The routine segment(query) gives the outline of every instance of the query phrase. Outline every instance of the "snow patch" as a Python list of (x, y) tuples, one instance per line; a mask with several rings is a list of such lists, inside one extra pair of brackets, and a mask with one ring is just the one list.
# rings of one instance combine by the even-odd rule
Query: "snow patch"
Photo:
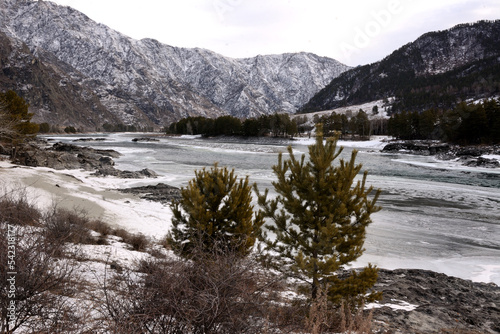
[(365, 306), (365, 310), (366, 308), (368, 310), (377, 308), (388, 307), (394, 310), (412, 311), (416, 309), (418, 305), (408, 303), (408, 302), (400, 300), (392, 299), (391, 300), (393, 303), (378, 304), (380, 303), (370, 303)]

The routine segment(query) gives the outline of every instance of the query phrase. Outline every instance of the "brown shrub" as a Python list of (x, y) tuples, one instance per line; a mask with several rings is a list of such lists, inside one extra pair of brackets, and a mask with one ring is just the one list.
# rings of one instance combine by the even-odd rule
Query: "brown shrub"
[(278, 279), (265, 270), (252, 258), (243, 258), (234, 254), (223, 254), (216, 252), (209, 254), (201, 250), (194, 261), (182, 259), (152, 259), (140, 261), (135, 271), (125, 271), (103, 286), (104, 293), (106, 297), (101, 309), (105, 318), (111, 319), (108, 330), (127, 333), (134, 332), (153, 332), (158, 328), (163, 333), (262, 333), (269, 327), (268, 317), (269, 311), (274, 305), (272, 300), (276, 300), (277, 293), (281, 288)]
[(89, 220), (83, 212), (73, 211), (69, 211), (65, 209), (60, 209), (55, 206), (44, 216), (46, 238), (47, 240), (58, 243), (63, 243), (68, 242), (78, 244), (96, 244), (97, 239), (92, 236), (90, 230), (85, 226), (88, 224)]
[(318, 298), (314, 300), (309, 308), (309, 313), (305, 323), (305, 329), (312, 334), (329, 333), (333, 332), (342, 333), (349, 333), (366, 334), (371, 333), (371, 326), (373, 315), (373, 311), (363, 312), (364, 305), (357, 307), (356, 301), (343, 301), (340, 306), (331, 303), (326, 292), (328, 288), (320, 289)]
[(148, 238), (142, 234), (140, 233), (131, 233), (121, 228), (120, 229), (114, 230), (112, 234), (121, 238), (123, 242), (128, 244), (131, 245), (132, 249), (138, 251), (144, 251), (148, 246), (150, 242)]
[(33, 203), (28, 201), (28, 197), (25, 190), (5, 192), (4, 196), (0, 196), (0, 222), (3, 222), (23, 226), (35, 226), (39, 225), (40, 219), (43, 216)]
[[(64, 321), (63, 314), (72, 314), (70, 302), (64, 296), (72, 295), (74, 287), (70, 282), (76, 263), (71, 260), (55, 260), (54, 255), (58, 246), (46, 240), (39, 230), (28, 227), (13, 229), (13, 225), (0, 223), (0, 263), (6, 264), (13, 259), (12, 266), (0, 265), (0, 300), (2, 319), (7, 319), (7, 311), (11, 301), (15, 299), (15, 308), (16, 316), (12, 322), (3, 321), (0, 325), (0, 333), (11, 333), (21, 326), (29, 328), (38, 333), (50, 332)], [(12, 253), (8, 252), (9, 246), (13, 246), (15, 250), (15, 256), (11, 257)], [(10, 283), (7, 279), (14, 280), (15, 290), (10, 289)], [(76, 320), (72, 318), (66, 325), (69, 329)]]

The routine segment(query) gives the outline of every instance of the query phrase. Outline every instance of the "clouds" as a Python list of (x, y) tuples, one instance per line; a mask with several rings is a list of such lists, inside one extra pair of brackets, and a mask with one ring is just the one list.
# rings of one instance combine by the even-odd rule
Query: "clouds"
[(305, 51), (333, 58), (350, 65), (365, 64), (379, 60), (401, 46), (412, 41), (428, 31), (447, 29), (459, 23), (474, 22), (481, 19), (496, 19), (500, 9), (500, 3), (495, 0), (418, 0), (357, 0), (343, 1), (321, 0), (192, 0), (175, 1), (157, 0), (54, 0), (58, 4), (68, 5), (83, 12), (91, 18), (136, 39), (150, 37), (172, 46), (206, 48), (230, 57), (250, 57), (260, 54), (270, 54)]

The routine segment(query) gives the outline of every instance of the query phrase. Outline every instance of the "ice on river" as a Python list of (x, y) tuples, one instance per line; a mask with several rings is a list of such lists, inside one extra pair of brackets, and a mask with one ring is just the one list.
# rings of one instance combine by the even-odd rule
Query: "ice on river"
[[(353, 147), (359, 150), (357, 161), (363, 164), (363, 169), (369, 170), (368, 183), (383, 191), (378, 203), (383, 209), (372, 216), (373, 222), (369, 227), (365, 244), (366, 252), (354, 265), (364, 265), (369, 262), (388, 269), (403, 268), (414, 268), (427, 269), (475, 281), (500, 283), (500, 169), (486, 169), (463, 167), (457, 162), (440, 162), (431, 157), (423, 157), (400, 154), (383, 154), (379, 151), (384, 145), (382, 140), (359, 143), (346, 142), (342, 158), (347, 159)], [(132, 143), (131, 139), (138, 134), (116, 134), (108, 136), (105, 142), (85, 142), (78, 145), (115, 149), (123, 154), (116, 162), (116, 168), (138, 170), (148, 167), (160, 174), (160, 178), (124, 181), (112, 178), (94, 178), (77, 171), (64, 171), (73, 174), (86, 185), (98, 190), (152, 184), (163, 182), (176, 186), (185, 186), (194, 175), (194, 170), (209, 166), (216, 162), (220, 165), (235, 169), (237, 176), (249, 175), (251, 181), (257, 183), (260, 189), (270, 188), (274, 178), (271, 168), (277, 161), (278, 152), (286, 153), (287, 146), (291, 144), (295, 154), (307, 153), (307, 146), (312, 140), (290, 141), (218, 139), (207, 140), (196, 137), (184, 138), (161, 138), (159, 142)], [(154, 236), (164, 235), (168, 229), (171, 212), (167, 207), (154, 203), (108, 198), (105, 203), (100, 203), (113, 223)], [(78, 190), (74, 195), (97, 201), (102, 194), (90, 195)], [(62, 136), (56, 139), (70, 141), (75, 138)]]

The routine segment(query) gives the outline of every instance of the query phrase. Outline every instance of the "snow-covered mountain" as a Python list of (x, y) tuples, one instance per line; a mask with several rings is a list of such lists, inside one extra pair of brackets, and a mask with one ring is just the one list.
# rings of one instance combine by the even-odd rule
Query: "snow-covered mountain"
[(317, 111), (358, 104), (395, 97), (394, 111), (405, 110), (420, 110), (433, 107), (448, 108), (458, 101), (465, 99), (478, 99), (497, 95), (500, 82), (500, 20), (493, 21), (481, 21), (469, 24), (461, 24), (447, 30), (426, 33), (413, 42), (406, 44), (379, 62), (354, 68), (341, 74), (319, 92), (303, 107), (302, 111)]
[[(205, 49), (189, 49), (170, 46), (151, 39), (135, 40), (94, 21), (72, 8), (60, 6), (48, 1), (18, 0), (1, 0), (0, 19), (0, 31), (5, 33), (13, 44), (25, 43), (33, 57), (54, 70), (60, 75), (97, 98), (99, 103), (115, 117), (125, 124), (161, 124), (190, 115), (216, 116), (228, 114), (239, 117), (255, 116), (277, 112), (293, 112), (333, 79), (350, 68), (335, 60), (308, 53), (296, 53), (240, 59), (229, 58)], [(28, 102), (35, 108), (43, 109), (46, 116), (51, 112), (64, 113), (64, 110), (49, 110)], [(29, 97), (29, 90), (24, 84), (24, 93)], [(10, 63), (10, 68), (16, 68), (16, 63)], [(72, 123), (70, 118), (64, 123)]]

